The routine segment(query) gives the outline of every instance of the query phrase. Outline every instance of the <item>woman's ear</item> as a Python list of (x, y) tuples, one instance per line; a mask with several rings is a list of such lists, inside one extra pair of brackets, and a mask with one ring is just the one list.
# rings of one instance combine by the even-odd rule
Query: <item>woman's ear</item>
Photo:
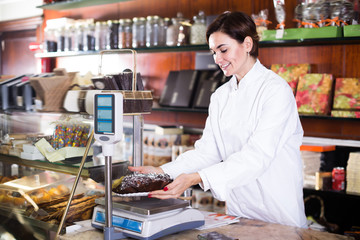
[(244, 44), (246, 51), (246, 52), (250, 52), (252, 49), (253, 45), (253, 41), (251, 37), (250, 36), (246, 36), (248, 37), (245, 37), (243, 44)]

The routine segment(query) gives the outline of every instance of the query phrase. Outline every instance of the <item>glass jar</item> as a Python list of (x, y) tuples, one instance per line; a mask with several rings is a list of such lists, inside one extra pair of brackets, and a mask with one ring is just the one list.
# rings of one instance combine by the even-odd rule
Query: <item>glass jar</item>
[(57, 50), (57, 43), (56, 34), (56, 30), (55, 28), (51, 28), (47, 27), (44, 29), (44, 33), (45, 51), (50, 52), (56, 52)]
[(74, 29), (73, 24), (69, 23), (70, 24), (66, 24), (65, 29), (65, 34), (64, 32), (65, 38), (65, 42), (64, 51), (73, 51), (73, 47), (74, 45), (73, 41), (74, 37)]
[(133, 19), (133, 32), (132, 47), (135, 48), (145, 47), (146, 45), (146, 19), (143, 17), (136, 17), (134, 18)]
[(89, 22), (91, 23), (85, 23), (84, 26), (84, 31), (83, 38), (84, 36), (83, 43), (84, 41), (84, 46), (83, 50), (86, 51), (94, 51), (95, 49), (95, 26), (93, 22)]
[(169, 18), (164, 18), (163, 21), (163, 26), (161, 32), (162, 30), (161, 39), (161, 44), (159, 45), (163, 46), (166, 46), (166, 42), (167, 32), (168, 27), (171, 25), (171, 19)]
[(158, 16), (149, 16), (147, 17), (146, 28), (146, 45), (147, 47), (151, 47), (158, 46), (162, 44), (163, 34), (162, 30), (163, 28), (163, 19)]
[(65, 50), (65, 27), (59, 27), (61, 28), (57, 28), (55, 32), (56, 37), (57, 41), (57, 51), (60, 52), (66, 51)]
[(166, 45), (169, 46), (178, 46), (185, 45), (189, 43), (190, 25), (190, 21), (187, 19), (183, 18), (181, 13), (178, 13), (176, 18), (172, 18), (172, 25), (171, 25), (167, 28), (166, 37)]
[(108, 41), (107, 43), (109, 33), (109, 29), (106, 21), (102, 21), (100, 22), (96, 22), (95, 27), (95, 50), (99, 51), (100, 50), (105, 50), (108, 44), (110, 47), (110, 43)]
[(190, 29), (190, 44), (195, 44), (193, 45), (200, 44), (206, 44), (206, 26), (205, 15), (203, 11), (200, 11), (198, 15), (193, 17), (194, 22)]
[(131, 48), (132, 46), (132, 23), (131, 19), (120, 19), (119, 22), (119, 48)]
[(77, 21), (75, 25), (75, 37), (74, 41), (75, 45), (74, 47), (74, 51), (83, 51), (84, 41), (83, 43), (84, 36), (83, 38), (84, 33), (83, 28), (83, 22), (79, 21)]
[(176, 18), (172, 18), (171, 20), (171, 24), (172, 25), (168, 26), (166, 34), (166, 45), (169, 46), (176, 46), (177, 42), (178, 30), (179, 26), (178, 19)]
[(110, 41), (110, 49), (118, 49), (119, 41), (118, 42), (118, 37), (119, 21), (117, 20), (111, 20), (109, 25), (110, 35), (109, 37)]

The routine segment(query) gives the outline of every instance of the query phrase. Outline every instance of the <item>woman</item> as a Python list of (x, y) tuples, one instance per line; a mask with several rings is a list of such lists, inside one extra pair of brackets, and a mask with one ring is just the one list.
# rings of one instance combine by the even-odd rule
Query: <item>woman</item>
[(208, 116), (202, 138), (195, 143), (195, 149), (184, 153), (178, 157), (176, 161), (157, 167), (130, 167), (131, 171), (166, 173), (173, 177), (174, 181), (162, 190), (150, 192), (149, 196), (162, 199), (179, 197), (187, 188), (193, 185), (200, 184), (204, 191), (210, 190), (215, 198), (226, 202), (228, 214), (248, 218), (300, 227), (306, 227), (302, 189), (302, 162), (300, 156), (300, 146), (302, 142), (303, 132), (293, 94), (291, 89), (285, 80), (266, 68), (257, 60), (258, 52), (258, 37), (255, 24), (249, 16), (240, 12), (225, 12), (216, 19), (208, 28), (206, 36), (216, 64), (220, 67), (226, 76), (233, 76), (228, 82), (217, 89), (212, 95)]

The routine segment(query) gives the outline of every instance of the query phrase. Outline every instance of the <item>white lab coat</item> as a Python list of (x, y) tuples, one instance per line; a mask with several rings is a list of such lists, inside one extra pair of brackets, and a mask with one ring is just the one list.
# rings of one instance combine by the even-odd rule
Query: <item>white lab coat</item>
[(195, 143), (195, 149), (184, 153), (173, 162), (161, 166), (164, 171), (174, 178), (183, 173), (199, 172), (202, 180), (202, 187), (206, 192), (209, 188), (216, 199), (226, 201), (228, 214), (271, 222), (300, 227), (306, 227), (302, 188), (303, 187), (302, 162), (300, 155), (300, 146), (302, 142), (303, 131), (298, 115), (296, 103), (291, 89), (286, 81), (264, 66), (257, 60), (252, 68), (238, 84), (234, 75), (228, 82), (217, 89), (211, 97), (208, 116), (202, 138)]

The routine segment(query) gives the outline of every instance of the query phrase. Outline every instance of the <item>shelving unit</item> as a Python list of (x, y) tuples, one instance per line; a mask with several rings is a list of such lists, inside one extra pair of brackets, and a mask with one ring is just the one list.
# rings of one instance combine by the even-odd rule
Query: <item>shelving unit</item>
[[(305, 46), (328, 45), (355, 44), (360, 44), (360, 37), (343, 37), (341, 38), (313, 39), (286, 40), (260, 41), (259, 46), (261, 48), (275, 47), (296, 46)], [(183, 46), (167, 46), (144, 48), (133, 48), (139, 53), (147, 53), (170, 52), (186, 52), (201, 51), (205, 51), (209, 50), (208, 45), (187, 45)], [(68, 57), (76, 56), (93, 55), (98, 55), (100, 51), (80, 51), (76, 52), (72, 51), (65, 52), (52, 52), (36, 53), (34, 57), (41, 58), (45, 58)]]

